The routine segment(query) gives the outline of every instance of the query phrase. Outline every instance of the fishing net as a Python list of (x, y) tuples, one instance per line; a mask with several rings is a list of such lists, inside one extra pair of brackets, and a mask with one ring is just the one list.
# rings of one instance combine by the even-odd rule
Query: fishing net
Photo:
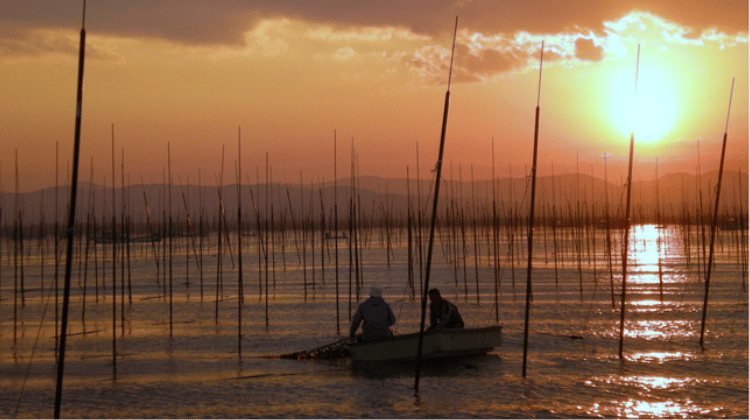
[(344, 338), (329, 344), (309, 350), (279, 355), (274, 357), (285, 359), (294, 359), (298, 360), (311, 359), (333, 359), (346, 358), (352, 356), (348, 345), (352, 342), (346, 338)]

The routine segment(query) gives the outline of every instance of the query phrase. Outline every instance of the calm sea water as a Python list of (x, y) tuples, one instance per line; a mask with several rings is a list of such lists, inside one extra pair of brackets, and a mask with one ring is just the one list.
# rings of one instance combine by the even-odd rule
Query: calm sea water
[[(481, 237), (477, 248), (467, 233), (467, 243), (452, 247), (447, 236), (436, 243), (431, 283), (458, 306), (468, 326), (504, 325), (502, 345), (488, 355), (424, 365), (418, 396), (414, 390), (414, 364), (404, 363), (355, 364), (350, 359), (297, 361), (264, 357), (319, 347), (348, 334), (350, 310), (356, 310), (356, 296), (349, 300), (349, 254), (346, 240), (339, 240), (339, 331), (336, 320), (335, 250), (325, 250), (325, 274), (320, 265), (320, 242), (316, 242), (314, 258), (308, 245), (304, 266), (290, 235), (267, 262), (274, 272), (258, 271), (257, 240), (246, 237), (243, 259), (244, 300), (240, 341), (237, 290), (237, 249), (222, 252), (222, 284), (217, 305), (217, 253), (215, 237), (207, 238), (203, 256), (203, 297), (191, 241), (175, 241), (172, 274), (172, 324), (170, 328), (170, 300), (157, 277), (151, 244), (132, 244), (129, 270), (125, 267), (124, 308), (121, 312), (121, 269), (118, 264), (117, 310), (113, 334), (111, 246), (99, 247), (75, 266), (61, 415), (75, 418), (234, 417), (515, 418), (585, 417), (688, 418), (748, 418), (748, 294), (737, 232), (720, 231), (706, 322), (705, 350), (698, 344), (705, 287), (699, 266), (703, 253), (694, 232), (688, 248), (682, 228), (645, 225), (632, 228), (622, 360), (618, 355), (620, 311), (621, 264), (616, 257), (611, 278), (603, 230), (585, 242), (568, 229), (558, 241), (556, 260), (551, 231), (538, 231), (535, 247), (527, 377), (521, 377), (526, 271), (523, 251), (510, 262), (506, 235), (500, 247), (500, 285), (496, 312), (494, 272), (486, 238)], [(25, 294), (14, 294), (14, 283), (22, 274), (5, 242), (0, 263), (0, 418), (34, 418), (54, 416), (56, 295), (52, 292), (53, 260), (37, 242), (26, 241), (23, 272)], [(406, 237), (402, 234), (389, 253), (381, 234), (374, 233), (362, 253), (363, 295), (372, 283), (385, 288), (385, 297), (398, 317), (397, 334), (418, 330), (420, 309), (408, 286)], [(450, 251), (458, 250), (458, 265)]]

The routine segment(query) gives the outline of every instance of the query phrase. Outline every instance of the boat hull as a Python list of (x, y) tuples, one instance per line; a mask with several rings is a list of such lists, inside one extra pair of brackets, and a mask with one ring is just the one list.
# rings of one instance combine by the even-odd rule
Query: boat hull
[[(424, 336), (422, 355), (424, 360), (441, 358), (456, 357), (480, 354), (485, 354), (501, 344), (502, 326), (490, 326), (492, 327), (456, 329), (426, 332)], [(419, 333), (408, 334), (395, 336), (387, 340), (352, 344), (350, 349), (353, 360), (360, 361), (413, 361), (417, 359)]]

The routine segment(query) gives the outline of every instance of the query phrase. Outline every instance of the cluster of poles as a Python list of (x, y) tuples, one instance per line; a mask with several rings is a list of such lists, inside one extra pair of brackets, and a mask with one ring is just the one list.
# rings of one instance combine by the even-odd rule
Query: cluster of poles
[[(302, 271), (301, 289), (304, 300), (315, 299), (318, 287), (342, 275), (332, 273), (344, 266), (350, 283), (349, 314), (364, 282), (364, 250), (375, 247), (383, 248), (386, 265), (399, 264), (394, 250), (406, 248), (406, 290), (414, 301), (424, 284), (426, 228), (424, 196), (412, 196), (411, 181), (408, 177), (405, 208), (398, 207), (389, 195), (364, 207), (356, 183), (333, 191), (341, 194), (348, 207), (338, 218), (338, 205), (322, 202), (332, 189), (313, 185), (292, 190), (290, 186), (275, 183), (199, 188), (198, 199), (200, 211), (192, 213), (190, 203), (196, 189), (180, 186), (173, 204), (167, 199), (170, 183), (154, 187), (164, 191), (155, 204), (141, 186), (95, 192), (99, 187), (81, 191), (90, 198), (86, 214), (78, 214), (79, 223), (74, 236), (73, 261), (81, 305), (81, 321), (86, 324), (87, 306), (107, 299), (110, 284), (117, 285), (119, 328), (125, 323), (125, 304), (132, 304), (132, 261), (151, 263), (158, 297), (166, 300), (177, 292), (169, 288), (170, 278), (179, 279), (180, 295), (202, 301), (213, 297), (220, 303), (228, 273), (237, 274), (240, 300), (251, 293), (262, 298), (275, 289), (277, 272), (290, 268)], [(519, 202), (506, 202), (493, 192), (494, 199), (477, 200), (477, 185), (472, 179), (469, 198), (464, 198), (461, 175), (458, 180), (445, 180), (443, 184), (448, 193), (439, 207), (435, 238), (457, 290), (481, 303), (480, 282), (487, 281), (480, 272), (489, 267), (497, 287), (505, 280), (515, 291), (529, 254), (523, 234), (528, 223), (528, 190), (519, 194)], [(598, 203), (575, 191), (567, 197), (561, 196), (552, 182), (552, 191), (562, 203), (545, 203), (533, 222), (540, 241), (533, 253), (544, 267), (553, 268), (556, 285), (564, 268), (577, 272), (581, 300), (588, 271), (593, 271), (595, 281), (609, 277), (613, 308), (615, 304), (614, 280), (616, 268), (621, 262), (621, 202), (610, 215), (608, 200)], [(26, 222), (18, 204), (23, 199), (17, 193), (12, 207), (0, 202), (0, 212), (5, 208), (17, 216), (9, 223), (0, 223), (1, 264), (11, 269), (16, 314), (24, 307), (28, 292), (56, 290), (64, 247), (57, 238), (62, 229), (59, 223), (49, 223), (42, 211), (37, 220)], [(711, 218), (697, 205), (694, 210), (683, 208), (679, 218), (667, 219), (656, 207), (652, 213), (639, 216), (640, 223), (677, 226), (678, 242), (659, 237), (660, 255), (681, 253), (687, 270), (706, 272), (709, 257)], [(738, 266), (746, 267), (745, 210), (740, 200), (731, 208), (725, 207), (720, 227), (730, 234), (717, 237), (715, 248), (736, 254)], [(237, 213), (225, 211), (224, 197), (235, 189), (240, 200), (230, 205)], [(215, 211), (209, 218), (203, 196), (213, 195), (218, 198)], [(114, 214), (104, 205), (117, 197), (122, 204)], [(240, 267), (250, 257), (259, 264), (249, 267)], [(0, 286), (12, 282), (7, 275), (0, 278)], [(257, 278), (257, 293), (248, 288)], [(254, 199), (260, 196), (277, 197), (266, 201)], [(744, 196), (740, 184), (735, 191)], [(683, 247), (669, 252), (666, 247)]]
[[(339, 215), (338, 200), (337, 171), (334, 175), (334, 203), (331, 214), (326, 215), (322, 188), (318, 189), (319, 201), (313, 197), (315, 190), (312, 182), (308, 191), (310, 197), (305, 214), (305, 202), (302, 173), (300, 176), (300, 209), (298, 215), (293, 211), (291, 195), (288, 188), (286, 192), (288, 206), (284, 210), (275, 209), (271, 197), (272, 174), (269, 159), (266, 155), (266, 179), (264, 208), (261, 212), (260, 188), (256, 188), (257, 196), (249, 188), (252, 211), (247, 216), (242, 209), (243, 200), (242, 163), (239, 157), (236, 163), (237, 211), (233, 227), (224, 205), (224, 155), (222, 151), (222, 171), (217, 180), (217, 192), (219, 204), (218, 214), (212, 224), (204, 215), (204, 208), (201, 204), (196, 225), (191, 218), (184, 189), (182, 193), (184, 217), (179, 224), (173, 217), (171, 159), (171, 151), (168, 144), (168, 162), (165, 178), (167, 189), (161, 223), (155, 223), (151, 216), (145, 189), (143, 194), (146, 217), (145, 227), (147, 234), (143, 235), (143, 223), (137, 233), (136, 225), (124, 209), (127, 201), (125, 195), (124, 150), (122, 156), (121, 191), (123, 195), (121, 202), (123, 210), (118, 217), (115, 210), (116, 199), (115, 170), (114, 127), (112, 125), (112, 195), (111, 220), (97, 223), (93, 207), (89, 209), (84, 230), (76, 227), (79, 158), (80, 152), (80, 134), (83, 92), (83, 76), (85, 49), (85, 2), (80, 36), (78, 81), (73, 160), (70, 184), (70, 199), (68, 207), (67, 225), (64, 229), (57, 224), (58, 214), (52, 227), (54, 238), (54, 287), (57, 294), (59, 257), (65, 251), (65, 265), (61, 314), (58, 350), (58, 370), (54, 417), (59, 419), (70, 301), (71, 280), (74, 263), (82, 264), (83, 299), (85, 303), (88, 264), (94, 265), (95, 299), (99, 300), (99, 267), (101, 267), (102, 291), (105, 285), (105, 263), (110, 263), (111, 280), (110, 284), (112, 311), (112, 328), (113, 364), (116, 365), (118, 284), (118, 268), (120, 280), (119, 286), (120, 322), (124, 325), (126, 294), (128, 298), (128, 304), (132, 304), (132, 298), (129, 263), (133, 253), (138, 252), (134, 244), (141, 241), (141, 253), (151, 253), (156, 267), (156, 280), (162, 288), (162, 297), (169, 300), (169, 311), (170, 337), (173, 332), (173, 307), (174, 285), (173, 256), (177, 236), (181, 235), (186, 239), (182, 241), (188, 260), (192, 252), (200, 281), (200, 298), (204, 299), (203, 268), (203, 252), (206, 238), (215, 237), (217, 254), (216, 304), (215, 308), (217, 323), (223, 284), (223, 257), (228, 254), (234, 267), (234, 252), (237, 252), (238, 324), (238, 352), (242, 352), (242, 308), (244, 304), (245, 290), (244, 269), (242, 265), (243, 252), (251, 250), (244, 245), (244, 236), (254, 236), (258, 261), (258, 297), (265, 297), (265, 320), (269, 322), (268, 306), (269, 292), (275, 281), (275, 274), (277, 249), (285, 249), (288, 241), (293, 243), (304, 272), (304, 297), (315, 291), (316, 244), (320, 252), (318, 262), (320, 281), (325, 281), (326, 253), (330, 256), (331, 241), (335, 260), (336, 304), (336, 329), (340, 333), (339, 282), (339, 240), (347, 240), (349, 256), (349, 312), (351, 316), (352, 297), (359, 299), (359, 291), (363, 282), (362, 248), (373, 241), (371, 236), (380, 231), (382, 241), (385, 245), (389, 265), (392, 246), (403, 239), (400, 232), (407, 231), (409, 267), (408, 280), (413, 299), (418, 290), (421, 294), (421, 311), (420, 333), (424, 332), (427, 295), (436, 239), (443, 239), (443, 252), (453, 262), (457, 285), (459, 268), (463, 269), (464, 289), (467, 300), (469, 295), (467, 268), (467, 255), (471, 254), (466, 245), (467, 232), (473, 232), (474, 255), (474, 267), (479, 267), (480, 237), (487, 238), (487, 260), (495, 269), (495, 306), (497, 314), (500, 261), (500, 225), (502, 218), (496, 200), (494, 165), (494, 141), (493, 146), (493, 157), (492, 208), (485, 207), (483, 212), (476, 206), (465, 212), (463, 200), (442, 200), (448, 203), (444, 208), (445, 219), (439, 223), (441, 185), (446, 184), (442, 177), (443, 157), (445, 144), (450, 97), (450, 83), (453, 66), (453, 54), (458, 24), (457, 17), (454, 32), (448, 87), (446, 91), (439, 151), (434, 180), (430, 188), (432, 197), (422, 203), (421, 191), (417, 192), (417, 205), (413, 207), (409, 198), (406, 217), (395, 215), (388, 200), (377, 209), (373, 204), (368, 229), (368, 219), (361, 204), (360, 190), (355, 182), (358, 178), (356, 160), (352, 146), (351, 182), (349, 191), (348, 216)], [(525, 197), (527, 204), (523, 216), (511, 197), (505, 216), (509, 267), (513, 268), (522, 256), (523, 240), (523, 223), (526, 223), (527, 266), (526, 271), (526, 312), (524, 330), (523, 376), (526, 376), (529, 321), (532, 297), (533, 259), (535, 224), (540, 220), (550, 227), (543, 232), (551, 231), (553, 248), (550, 252), (554, 259), (556, 277), (558, 265), (557, 257), (566, 251), (557, 247), (565, 242), (562, 238), (566, 233), (566, 228), (561, 226), (561, 221), (565, 218), (562, 211), (558, 213), (555, 203), (543, 209), (543, 215), (540, 219), (536, 212), (537, 153), (539, 146), (539, 130), (542, 84), (542, 69), (544, 44), (542, 44), (540, 60), (539, 85), (534, 134), (533, 152), (533, 164), (529, 175)], [(622, 334), (625, 316), (628, 251), (630, 225), (632, 221), (632, 167), (635, 141), (633, 132), (631, 136), (628, 173), (624, 193), (625, 199), (624, 216), (610, 217), (608, 203), (604, 209), (607, 233), (606, 237), (609, 275), (613, 280), (615, 264), (612, 260), (614, 252), (611, 229), (616, 227), (623, 236), (619, 250), (622, 267), (621, 280), (622, 289), (621, 294), (620, 355), (622, 359)], [(587, 212), (580, 209), (580, 200), (575, 199), (575, 213), (569, 204), (567, 232), (573, 238), (574, 248), (570, 253), (576, 253), (579, 270), (582, 266), (584, 249), (596, 248), (593, 228), (599, 218), (595, 217), (595, 207), (587, 219), (581, 215)], [(18, 297), (23, 305), (25, 285), (23, 280), (24, 230), (22, 216), (17, 198), (13, 218), (12, 236), (14, 265), (14, 312), (18, 310)], [(705, 325), (705, 316), (708, 299), (712, 263), (715, 257), (716, 231), (719, 218), (719, 205), (727, 136), (725, 131), (722, 156), (708, 241), (708, 256), (703, 258), (705, 277), (705, 300), (703, 318)], [(418, 358), (416, 363), (415, 390), (418, 394), (421, 363), (422, 334), (420, 334)], [(107, 251), (103, 248), (101, 252), (89, 252), (99, 246), (110, 245), (111, 256), (108, 261), (102, 257)], [(736, 216), (738, 223), (746, 218), (740, 203)], [(699, 229), (704, 229), (702, 206), (701, 211), (695, 217), (700, 220)], [(314, 216), (313, 209), (315, 200), (320, 202), (320, 212)], [(308, 254), (311, 259), (310, 283), (308, 282), (307, 263)], [(43, 219), (39, 226), (43, 237), (47, 226)], [(241, 130), (238, 130), (238, 150), (241, 157)], [(58, 243), (61, 236), (66, 238), (67, 246), (61, 247)], [(738, 238), (737, 247), (745, 246), (746, 240)], [(423, 233), (427, 229), (427, 243), (423, 243)], [(477, 271), (477, 301), (479, 301), (479, 284)], [(293, 239), (288, 238), (290, 220)], [(743, 232), (747, 229), (743, 224), (737, 232)], [(75, 250), (79, 251), (79, 258), (74, 261)], [(89, 206), (96, 201), (92, 199), (90, 189)], [(747, 262), (746, 258), (742, 263), (746, 273)], [(443, 229), (443, 234), (437, 235), (437, 228)], [(281, 266), (286, 267), (287, 261), (282, 259)], [(614, 283), (612, 283), (613, 306), (614, 304)], [(545, 239), (545, 261), (548, 256)], [(186, 283), (189, 283), (189, 273), (186, 273)], [(703, 325), (700, 336), (703, 345)], [(16, 175), (16, 191), (18, 191), (18, 179)], [(746, 255), (744, 248), (738, 255)], [(212, 229), (215, 235), (207, 236)], [(637, 88), (637, 63), (636, 68), (636, 92)], [(287, 252), (280, 252), (284, 259)], [(188, 271), (191, 264), (184, 264)], [(334, 149), (337, 141), (334, 133)], [(279, 220), (275, 220), (275, 214), (279, 214)], [(91, 177), (93, 185), (93, 162)], [(334, 151), (334, 162), (338, 158)], [(472, 191), (472, 202), (474, 202), (474, 191)], [(431, 205), (430, 213), (425, 209)], [(480, 235), (483, 228), (487, 233)], [(80, 241), (76, 247), (76, 237)], [(419, 287), (415, 284), (419, 277)], [(690, 237), (689, 227), (686, 236)], [(418, 190), (422, 184), (418, 181)], [(308, 243), (311, 249), (307, 253)], [(89, 255), (95, 256), (89, 261)], [(200, 195), (203, 199), (203, 188)], [(620, 223), (612, 222), (620, 219)], [(638, 58), (640, 61), (640, 46)], [(44, 241), (39, 241), (40, 247)]]

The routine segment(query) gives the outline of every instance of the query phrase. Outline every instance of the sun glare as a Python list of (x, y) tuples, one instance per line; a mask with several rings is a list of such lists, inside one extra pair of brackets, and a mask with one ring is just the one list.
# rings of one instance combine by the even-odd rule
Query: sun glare
[(616, 84), (615, 90), (612, 95), (611, 110), (611, 117), (616, 128), (626, 139), (633, 132), (636, 142), (647, 143), (654, 143), (666, 139), (674, 125), (678, 108), (673, 90), (670, 82), (661, 75), (653, 72), (641, 71), (639, 76), (638, 91), (635, 93), (635, 78), (634, 69), (622, 70), (617, 78), (620, 82)]

